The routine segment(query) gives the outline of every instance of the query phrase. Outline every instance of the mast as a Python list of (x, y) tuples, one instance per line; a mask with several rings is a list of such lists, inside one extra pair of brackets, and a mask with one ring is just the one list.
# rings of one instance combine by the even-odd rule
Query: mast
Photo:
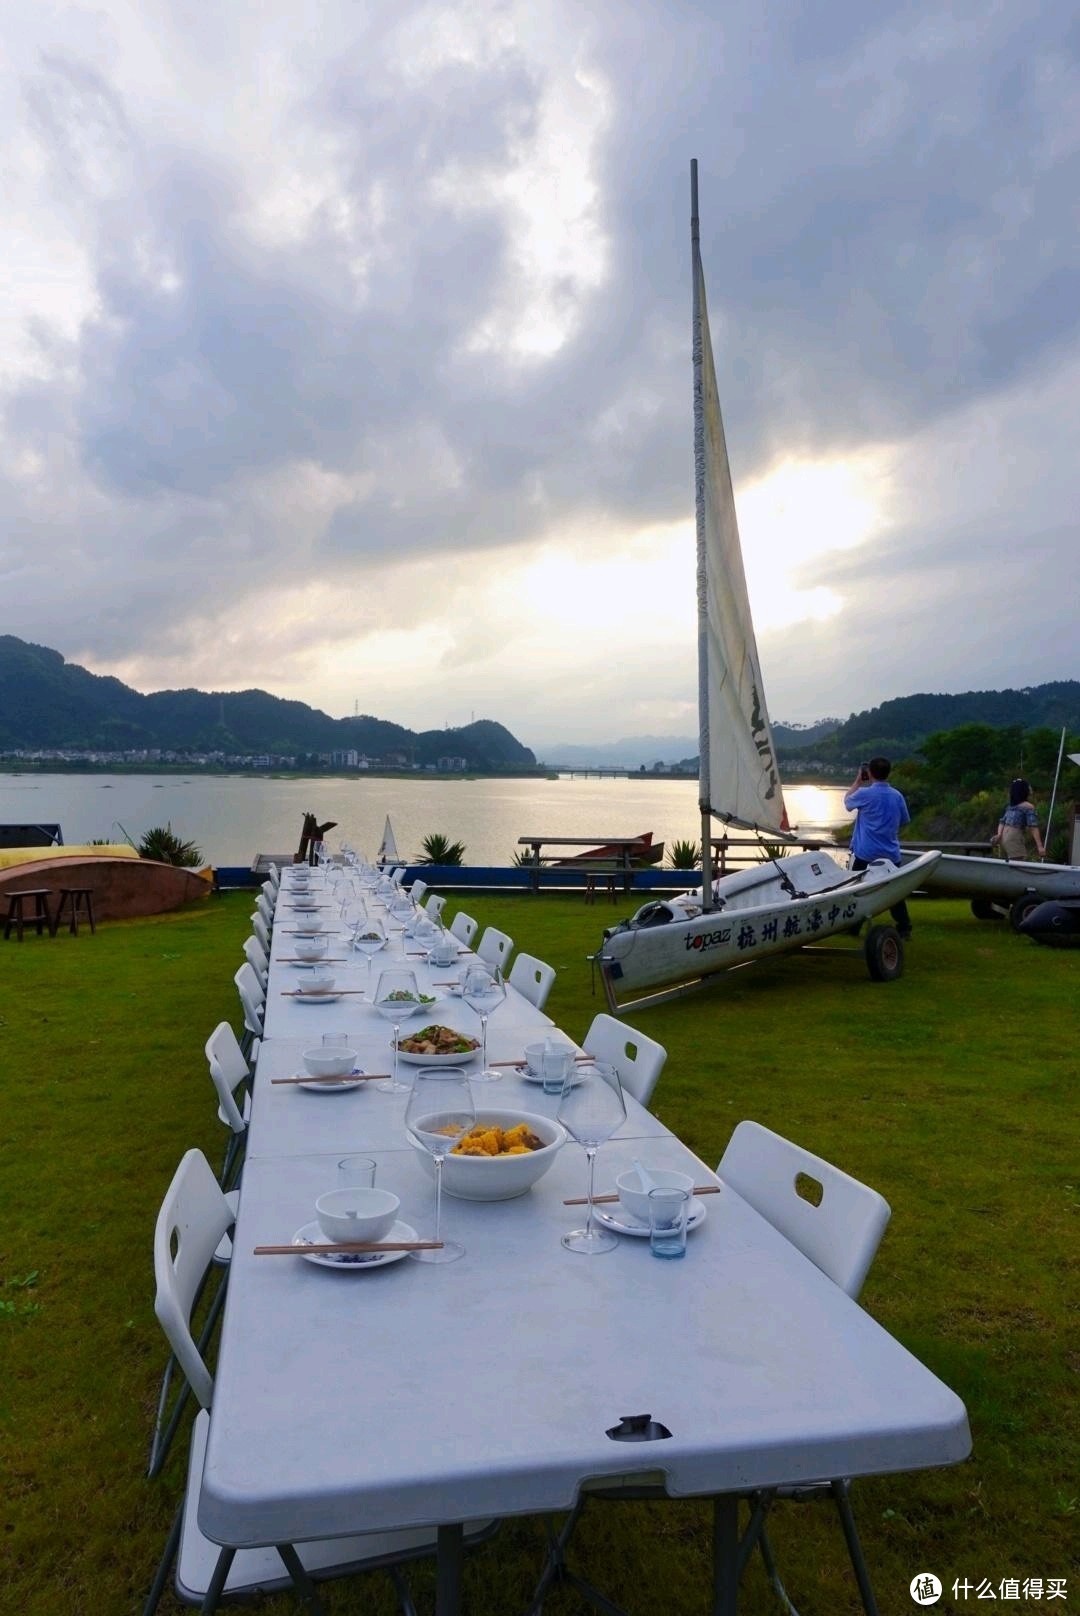
[(697, 574), (699, 749), (699, 804), (701, 824), (703, 907), (706, 911), (713, 907), (711, 832), (712, 834), (709, 723), (708, 584), (706, 541), (705, 466), (705, 439), (703, 381), (703, 331), (701, 302), (700, 243), (698, 201), (698, 167), (696, 158), (691, 160), (692, 329), (694, 464)]

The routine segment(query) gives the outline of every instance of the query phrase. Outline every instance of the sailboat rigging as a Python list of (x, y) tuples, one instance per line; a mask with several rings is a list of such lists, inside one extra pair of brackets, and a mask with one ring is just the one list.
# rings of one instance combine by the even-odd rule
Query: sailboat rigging
[[(628, 989), (665, 987), (639, 1004), (685, 991), (706, 977), (765, 954), (796, 949), (841, 931), (852, 930), (913, 891), (941, 854), (929, 852), (900, 869), (887, 860), (874, 861), (866, 871), (850, 872), (825, 853), (802, 853), (713, 880), (711, 850), (713, 819), (768, 835), (768, 841), (786, 840), (789, 832), (750, 609), (709, 327), (699, 225), (696, 159), (691, 163), (691, 229), (693, 296), (693, 389), (699, 693), (699, 793), (703, 870), (703, 888), (669, 901), (648, 903), (635, 916), (608, 931), (597, 955), (610, 1008), (617, 1011), (619, 993)], [(887, 981), (903, 971), (903, 944), (893, 928), (878, 926), (869, 930), (863, 950), (872, 976)]]

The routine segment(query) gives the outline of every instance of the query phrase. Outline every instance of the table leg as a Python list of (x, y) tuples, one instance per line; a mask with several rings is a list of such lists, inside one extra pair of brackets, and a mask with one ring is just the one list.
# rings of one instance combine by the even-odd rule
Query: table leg
[(436, 1598), (435, 1605), (436, 1616), (459, 1616), (461, 1605), (461, 1592), (463, 1561), (463, 1527), (461, 1523), (440, 1525), (437, 1532)]
[(737, 1616), (737, 1595), (739, 1574), (738, 1495), (717, 1495), (714, 1500), (713, 1551), (713, 1593), (712, 1616)]

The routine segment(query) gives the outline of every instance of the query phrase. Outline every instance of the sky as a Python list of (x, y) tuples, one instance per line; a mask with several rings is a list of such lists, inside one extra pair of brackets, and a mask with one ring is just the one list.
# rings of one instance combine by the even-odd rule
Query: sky
[(141, 689), (261, 687), (341, 716), (359, 710), (421, 729), (494, 717), (529, 745), (697, 732), (690, 330), (689, 159), (699, 159), (703, 254), (716, 363), (767, 701), (773, 721), (808, 722), (918, 691), (1019, 687), (1075, 676), (1080, 490), (1080, 12), (1049, 0), (707, 3), (694, 0), (261, 1), (257, 7), (128, 0), (6, 2), (0, 88), (0, 627)]

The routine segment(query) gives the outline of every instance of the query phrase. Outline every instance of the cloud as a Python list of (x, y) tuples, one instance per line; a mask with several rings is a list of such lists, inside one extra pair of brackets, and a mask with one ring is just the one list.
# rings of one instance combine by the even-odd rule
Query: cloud
[[(701, 158), (703, 254), (736, 489), (777, 488), (785, 465), (808, 468), (793, 521), (826, 528), (838, 467), (878, 465), (858, 491), (874, 507), (835, 552), (826, 535), (778, 546), (759, 638), (774, 716), (809, 717), (917, 688), (1017, 682), (1016, 667), (1062, 676), (1074, 583), (1072, 447), (1064, 438), (1079, 338), (1073, 206), (1080, 162), (1076, 45), (1065, 15), (1008, 1), (993, 11), (831, 2), (810, 18), (793, 0), (760, 14), (671, 0), (637, 8), (474, 0), (467, 4), (273, 4), (208, 20), (159, 3), (131, 12), (113, 3), (20, 16), (6, 113), (16, 199), (12, 295), (0, 335), (0, 588), (10, 626), (147, 688), (175, 682), (271, 688), (340, 711), (372, 680), (387, 718), (426, 723), (431, 700), (492, 711), (529, 739), (607, 732), (694, 702), (683, 551), (665, 547), (667, 581), (658, 577), (642, 536), (690, 532), (687, 159)], [(428, 645), (438, 674), (436, 698), (424, 662), (395, 669), (393, 656)], [(536, 582), (545, 556), (568, 613)], [(782, 597), (784, 629), (767, 627)]]

